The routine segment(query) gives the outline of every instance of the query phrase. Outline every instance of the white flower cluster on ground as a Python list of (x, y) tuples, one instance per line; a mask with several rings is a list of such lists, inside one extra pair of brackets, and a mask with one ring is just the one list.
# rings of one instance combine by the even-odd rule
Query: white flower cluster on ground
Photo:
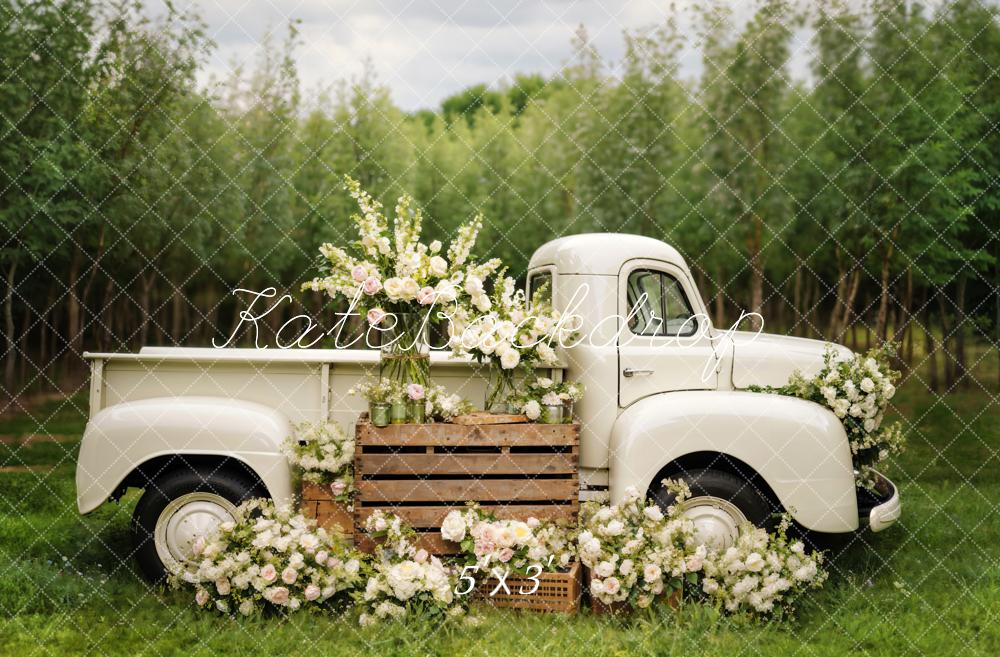
[(850, 358), (838, 360), (837, 353), (832, 347), (825, 352), (823, 368), (814, 376), (807, 378), (797, 371), (786, 386), (779, 388), (765, 388), (761, 390), (803, 398), (826, 406), (842, 421), (849, 440), (855, 466), (859, 472), (858, 485), (871, 486), (875, 480), (874, 469), (892, 455), (901, 452), (905, 446), (905, 437), (899, 423), (883, 425), (885, 411), (896, 390), (899, 373), (890, 369), (889, 364), (892, 348), (888, 346), (872, 350), (864, 355), (853, 354)]
[(703, 566), (704, 578), (701, 582), (701, 589), (711, 599), (720, 601), (728, 612), (747, 611), (763, 614), (790, 607), (794, 598), (806, 589), (819, 587), (828, 576), (822, 568), (823, 554), (818, 552), (808, 554), (802, 541), (789, 541), (786, 536), (789, 521), (785, 517), (775, 534), (769, 534), (763, 529), (757, 528), (742, 532), (736, 544), (724, 551), (710, 553)]
[(574, 535), (576, 529), (553, 522), (543, 522), (531, 516), (525, 520), (498, 520), (478, 506), (472, 506), (463, 511), (453, 510), (447, 514), (440, 528), (443, 539), (461, 544), (466, 565), (477, 565), (481, 572), (488, 573), (493, 566), (508, 567), (513, 571), (523, 573), (531, 566), (537, 564), (543, 570), (552, 571), (568, 569), (576, 559)]
[[(581, 532), (578, 537), (580, 561), (590, 569), (591, 577), (589, 584), (591, 595), (606, 604), (626, 602), (635, 607), (648, 607), (656, 597), (681, 588), (686, 574), (700, 571), (706, 555), (705, 546), (693, 546), (694, 525), (671, 507), (670, 515), (665, 515), (656, 504), (650, 504), (633, 488), (629, 488), (620, 504), (610, 506), (586, 503), (581, 511)], [(669, 483), (681, 501), (688, 495), (685, 485), (674, 482)]]
[(464, 598), (453, 594), (457, 578), (453, 569), (443, 564), (441, 560), (415, 545), (415, 533), (397, 516), (377, 510), (366, 520), (366, 531), (378, 541), (372, 566), (372, 573), (367, 582), (362, 599), (368, 609), (358, 618), (361, 625), (370, 625), (381, 620), (401, 618), (411, 614), (427, 617), (460, 617), (465, 615)]
[(353, 488), (353, 465), (355, 442), (336, 422), (304, 423), (295, 426), (295, 433), (287, 438), (283, 445), (283, 453), (290, 465), (297, 467), (301, 470), (303, 480), (313, 483), (330, 486), (331, 491), (338, 500), (346, 502), (350, 499)]
[(202, 607), (210, 606), (224, 613), (254, 614), (268, 607), (292, 611), (308, 606), (317, 606), (359, 586), (362, 580), (360, 559), (349, 547), (311, 521), (284, 508), (278, 509), (268, 500), (252, 500), (238, 507), (236, 521), (224, 523), (211, 538), (197, 540), (192, 549), (198, 562), (195, 570), (182, 573), (174, 579), (176, 584), (186, 583), (195, 585), (195, 601)]

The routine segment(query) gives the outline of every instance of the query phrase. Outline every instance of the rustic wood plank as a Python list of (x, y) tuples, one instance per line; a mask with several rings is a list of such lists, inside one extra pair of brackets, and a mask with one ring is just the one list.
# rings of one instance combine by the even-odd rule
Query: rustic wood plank
[[(436, 555), (447, 555), (456, 554), (461, 551), (461, 545), (447, 541), (442, 538), (439, 532), (427, 532), (419, 534), (415, 544), (418, 548), (426, 549), (430, 553)], [(354, 535), (355, 546), (363, 552), (370, 553), (374, 552), (376, 541), (359, 529)]]
[[(388, 504), (383, 506), (359, 507), (356, 510), (357, 521), (360, 526), (377, 510), (395, 514), (415, 528), (439, 528), (446, 515), (452, 510), (465, 510), (465, 504), (458, 504), (447, 506), (395, 506)], [(510, 519), (527, 520), (530, 516), (542, 520), (575, 520), (579, 508), (579, 504), (552, 505), (504, 504), (502, 505), (482, 507), (484, 511), (490, 512), (499, 519)]]
[(392, 425), (382, 428), (376, 428), (367, 423), (358, 423), (357, 428), (357, 443), (358, 447), (371, 446), (500, 446), (570, 446), (579, 444), (580, 424), (549, 425), (537, 424), (480, 425), (464, 426), (448, 423), (409, 425)]
[(503, 453), (499, 454), (361, 454), (357, 460), (358, 470), (366, 475), (413, 475), (420, 474), (435, 475), (458, 474), (514, 474), (519, 475), (542, 474), (571, 474), (577, 471), (578, 456), (573, 453), (514, 454)]
[(423, 481), (419, 480), (382, 480), (357, 482), (361, 503), (379, 503), (405, 501), (463, 502), (468, 501), (505, 501), (528, 500), (537, 501), (571, 499), (578, 496), (578, 483), (576, 475), (565, 479), (512, 479)]
[(452, 422), (459, 425), (480, 425), (503, 424), (514, 424), (527, 423), (528, 419), (526, 415), (520, 414), (494, 414), (481, 411), (455, 417)]

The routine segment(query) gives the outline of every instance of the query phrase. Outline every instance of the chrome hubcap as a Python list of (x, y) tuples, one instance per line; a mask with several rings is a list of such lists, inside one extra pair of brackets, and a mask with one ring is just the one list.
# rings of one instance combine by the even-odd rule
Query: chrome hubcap
[(177, 573), (193, 560), (192, 546), (198, 538), (208, 536), (222, 523), (235, 520), (237, 508), (230, 501), (216, 494), (204, 492), (195, 492), (183, 495), (171, 501), (164, 509), (157, 521), (154, 533), (155, 548), (160, 559), (169, 573)]
[(734, 504), (726, 500), (711, 496), (699, 496), (684, 501), (681, 505), (682, 514), (694, 524), (695, 537), (698, 543), (723, 550), (736, 544), (742, 527), (749, 523), (746, 517)]

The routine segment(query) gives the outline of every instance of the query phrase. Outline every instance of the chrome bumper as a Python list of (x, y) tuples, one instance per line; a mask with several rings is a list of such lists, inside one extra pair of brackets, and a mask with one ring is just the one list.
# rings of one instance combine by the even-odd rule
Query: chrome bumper
[(877, 473), (879, 478), (876, 483), (874, 491), (863, 490), (859, 489), (858, 493), (859, 527), (867, 526), (875, 533), (886, 529), (895, 523), (900, 517), (902, 507), (898, 489), (890, 480), (880, 473)]

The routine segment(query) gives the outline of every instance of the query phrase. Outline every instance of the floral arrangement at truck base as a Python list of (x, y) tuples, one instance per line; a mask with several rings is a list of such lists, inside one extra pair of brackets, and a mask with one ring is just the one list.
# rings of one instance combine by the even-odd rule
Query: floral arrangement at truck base
[(338, 424), (331, 422), (325, 423), (304, 423), (296, 425), (294, 434), (288, 437), (282, 447), (282, 451), (290, 465), (298, 467), (304, 481), (329, 487), (337, 501), (350, 503), (353, 493), (353, 464), (355, 443)]
[(455, 573), (438, 559), (415, 545), (416, 533), (397, 516), (377, 510), (366, 520), (366, 530), (378, 542), (370, 576), (361, 598), (368, 610), (360, 615), (360, 625), (369, 625), (385, 619), (397, 619), (412, 614), (428, 617), (462, 618), (466, 611), (462, 597), (455, 595), (453, 590), (457, 580)]
[(580, 522), (583, 530), (578, 537), (580, 561), (590, 569), (592, 578), (589, 583), (591, 595), (605, 604), (627, 602), (630, 606), (642, 608), (649, 607), (657, 596), (682, 588), (685, 578), (695, 582), (707, 554), (706, 546), (694, 546), (694, 524), (679, 513), (679, 504), (691, 494), (683, 482), (664, 481), (676, 495), (678, 502), (664, 514), (658, 506), (645, 500), (634, 488), (630, 488), (620, 504), (605, 507), (592, 502), (583, 504)]
[(192, 551), (200, 560), (195, 571), (182, 573), (174, 578), (174, 585), (195, 585), (195, 600), (199, 606), (214, 608), (221, 612), (248, 615), (267, 609), (294, 611), (307, 606), (317, 606), (331, 601), (340, 594), (361, 586), (361, 561), (346, 545), (308, 519), (285, 508), (277, 508), (268, 500), (251, 500), (237, 507), (237, 520), (222, 524), (214, 536), (196, 541)]
[(477, 566), (481, 572), (489, 572), (495, 566), (506, 567), (524, 575), (531, 566), (536, 565), (545, 571), (567, 570), (576, 559), (575, 528), (552, 522), (543, 522), (531, 516), (525, 520), (498, 520), (478, 506), (472, 505), (463, 511), (451, 510), (442, 522), (441, 531), (443, 539), (461, 544), (466, 566)]
[(722, 552), (713, 552), (704, 560), (701, 590), (709, 599), (720, 602), (727, 612), (745, 611), (761, 614), (790, 609), (795, 598), (808, 588), (819, 588), (828, 576), (822, 568), (823, 556), (820, 552), (807, 553), (802, 541), (789, 541), (787, 533), (791, 520), (785, 515), (779, 524), (776, 533), (770, 534), (762, 528), (749, 528), (741, 533), (735, 545)]
[(902, 452), (905, 446), (905, 436), (899, 423), (883, 425), (884, 414), (888, 403), (894, 396), (900, 373), (889, 368), (889, 358), (895, 352), (890, 345), (871, 350), (865, 355), (853, 354), (850, 358), (838, 360), (837, 352), (830, 346), (824, 354), (824, 366), (814, 377), (807, 378), (797, 371), (790, 379), (787, 385), (780, 387), (758, 387), (754, 390), (798, 397), (826, 406), (842, 421), (849, 440), (855, 466), (858, 471), (858, 486), (872, 487), (876, 479), (875, 467), (893, 455)]

